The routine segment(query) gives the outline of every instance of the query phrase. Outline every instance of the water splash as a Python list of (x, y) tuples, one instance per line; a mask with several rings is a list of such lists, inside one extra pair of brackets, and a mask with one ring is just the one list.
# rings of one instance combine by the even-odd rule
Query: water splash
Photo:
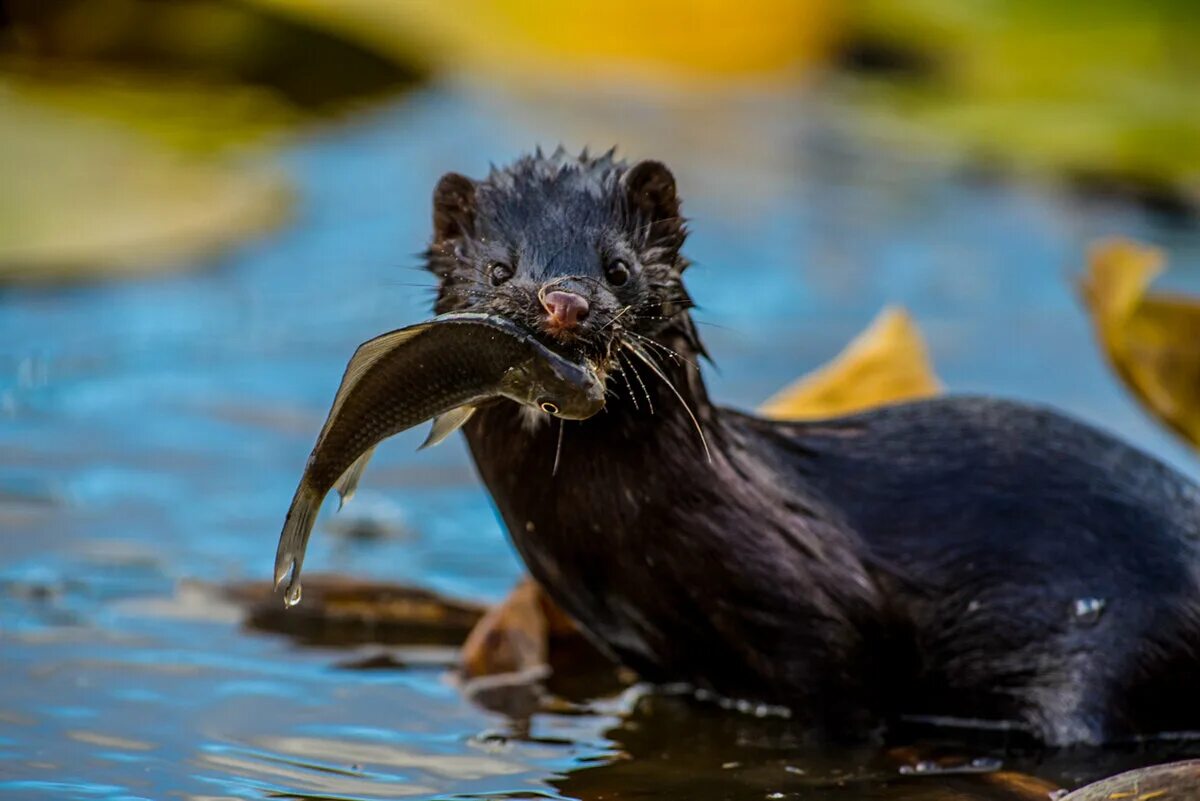
[(287, 607), (294, 607), (300, 603), (302, 596), (302, 587), (299, 580), (294, 580), (286, 589), (284, 595), (284, 602)]

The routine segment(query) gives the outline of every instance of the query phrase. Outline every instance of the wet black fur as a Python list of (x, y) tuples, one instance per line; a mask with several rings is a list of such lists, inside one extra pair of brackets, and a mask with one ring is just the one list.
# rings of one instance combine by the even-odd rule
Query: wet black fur
[[(465, 431), (479, 471), (532, 575), (607, 651), (652, 681), (686, 681), (724, 696), (785, 704), (820, 732), (858, 737), (904, 715), (1014, 722), (1048, 744), (1098, 742), (1157, 732), (1200, 729), (1200, 489), (1166, 466), (1110, 436), (1053, 411), (995, 399), (954, 397), (894, 406), (817, 424), (769, 421), (711, 405), (695, 362), (701, 353), (682, 282), (684, 228), (670, 172), (655, 161), (628, 166), (612, 157), (567, 156), (529, 156), (479, 182), (450, 174), (435, 192), (435, 233), (428, 264), (442, 280), (437, 310), (476, 307), (499, 311), (536, 329), (542, 320), (536, 289), (558, 280), (587, 295), (594, 310), (577, 345), (610, 364), (608, 408), (587, 422), (566, 424), (555, 473), (560, 422), (531, 420), (527, 412), (505, 400), (479, 411)], [(669, 386), (620, 344), (639, 339), (699, 419), (713, 458), (710, 464), (691, 420)], [(616, 256), (632, 263), (635, 280), (616, 288), (605, 285), (604, 265)], [(496, 288), (485, 278), (494, 259), (513, 265), (516, 277)]]

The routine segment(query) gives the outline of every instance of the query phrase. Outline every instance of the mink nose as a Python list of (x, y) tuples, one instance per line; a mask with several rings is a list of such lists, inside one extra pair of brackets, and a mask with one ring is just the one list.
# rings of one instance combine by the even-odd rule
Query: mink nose
[(542, 303), (548, 314), (550, 324), (555, 328), (566, 330), (576, 327), (578, 323), (587, 317), (589, 310), (588, 301), (580, 295), (570, 292), (556, 290), (545, 294), (542, 298)]

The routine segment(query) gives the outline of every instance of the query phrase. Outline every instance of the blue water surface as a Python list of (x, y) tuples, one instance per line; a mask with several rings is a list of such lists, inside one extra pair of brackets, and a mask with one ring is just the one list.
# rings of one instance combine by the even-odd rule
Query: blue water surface
[[(661, 157), (675, 169), (692, 223), (690, 287), (716, 367), (707, 372), (716, 398), (746, 408), (834, 354), (887, 303), (905, 304), (928, 337), (937, 370), (951, 390), (995, 393), (1054, 404), (1121, 434), (1196, 477), (1200, 461), (1144, 415), (1104, 364), (1071, 284), (1094, 237), (1123, 233), (1169, 248), (1172, 286), (1200, 293), (1200, 244), (1194, 231), (1127, 205), (1081, 200), (1045, 184), (973, 177), (954, 159), (879, 136), (835, 102), (788, 93), (714, 100), (609, 100), (599, 111), (571, 98), (514, 98), (462, 87), (437, 87), (301, 136), (255, 157), (284, 171), (295, 185), (295, 214), (282, 229), (176, 276), (71, 287), (4, 289), (0, 304), (0, 797), (22, 799), (579, 797), (559, 777), (619, 761), (612, 730), (627, 699), (578, 713), (536, 715), (528, 732), (466, 700), (447, 675), (452, 651), (402, 671), (352, 671), (337, 667), (346, 655), (243, 629), (238, 608), (221, 605), (196, 585), (268, 578), (282, 516), (347, 359), (361, 340), (428, 316), (431, 295), (417, 256), (428, 239), (431, 188), (444, 170), (477, 175), (535, 145), (622, 145), (627, 157)], [(434, 588), (449, 595), (490, 601), (500, 598), (522, 572), (459, 441), (416, 453), (423, 431), (413, 431), (382, 447), (349, 514), (381, 521), (399, 534), (363, 542), (333, 535), (327, 509), (308, 553), (309, 569)], [(808, 790), (777, 765), (769, 778), (746, 775), (710, 797), (910, 797)], [(653, 780), (632, 770), (626, 788)], [(703, 766), (721, 777), (726, 760)]]

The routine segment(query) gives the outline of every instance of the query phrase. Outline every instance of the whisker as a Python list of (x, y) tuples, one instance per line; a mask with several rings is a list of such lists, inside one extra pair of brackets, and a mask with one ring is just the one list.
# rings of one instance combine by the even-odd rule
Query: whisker
[[(654, 414), (653, 403), (647, 388), (639, 373), (633, 363), (626, 357), (625, 357), (629, 367), (629, 370), (634, 376), (641, 388), (650, 414)], [(629, 347), (629, 343), (623, 342), (620, 344), (624, 347)], [(624, 356), (624, 354), (619, 350), (617, 355)]]
[(687, 402), (646, 351), (634, 343), (627, 341), (622, 341), (622, 346), (630, 351), (648, 366), (669, 388), (681, 403), (691, 420), (700, 438), (708, 462), (712, 464), (712, 459), (705, 435), (698, 421)]
[(557, 440), (554, 460), (552, 468), (552, 477), (556, 476), (561, 456), (564, 433), (565, 425), (565, 421), (561, 417), (558, 422), (560, 422)]
[(632, 306), (627, 305), (622, 309), (611, 319), (598, 330), (602, 331), (614, 324), (625, 314), (631, 310)]
[(669, 355), (677, 363), (686, 363), (698, 369), (700, 368), (694, 361), (681, 354), (677, 351), (651, 338), (630, 330), (627, 330), (622, 333), (632, 335), (645, 344), (655, 347)]
[(624, 366), (620, 361), (622, 355), (620, 351), (616, 352), (618, 357), (617, 370), (621, 376), (627, 388), (628, 395), (635, 409), (640, 410), (640, 405), (634, 392), (626, 370)]
[(389, 279), (384, 279), (383, 283), (388, 286), (395, 287), (415, 288), (436, 291), (438, 288), (436, 284), (397, 281)]

